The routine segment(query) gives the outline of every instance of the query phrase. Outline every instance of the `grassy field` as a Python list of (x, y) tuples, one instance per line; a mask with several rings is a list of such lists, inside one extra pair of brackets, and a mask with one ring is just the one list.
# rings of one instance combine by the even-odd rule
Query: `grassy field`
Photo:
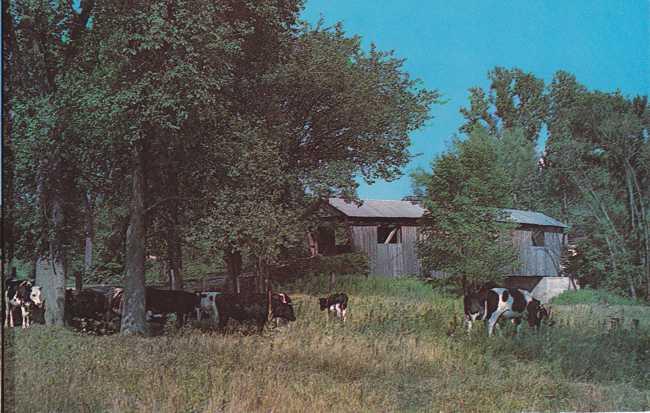
[[(351, 303), (348, 324), (330, 323), (318, 308), (317, 296), (327, 291), (325, 279), (315, 278), (287, 288), (295, 304), (298, 320), (287, 327), (266, 330), (262, 336), (235, 333), (224, 335), (188, 328), (155, 338), (82, 336), (69, 330), (39, 326), (24, 331), (16, 329), (7, 335), (10, 347), (5, 356), (12, 391), (5, 396), (16, 411), (42, 412), (176, 412), (210, 412), (425, 411), (469, 411), (650, 410), (650, 308), (641, 306), (591, 305), (554, 305), (556, 324), (537, 333), (524, 329), (520, 336), (512, 337), (510, 325), (505, 325), (496, 336), (488, 339), (482, 326), (468, 336), (462, 329), (462, 303), (459, 298), (443, 295), (413, 279), (393, 280), (340, 277), (336, 288), (349, 294)], [(622, 313), (625, 320), (622, 328), (609, 332), (601, 326), (604, 319)], [(633, 332), (627, 323), (629, 318), (640, 319), (640, 328)]]

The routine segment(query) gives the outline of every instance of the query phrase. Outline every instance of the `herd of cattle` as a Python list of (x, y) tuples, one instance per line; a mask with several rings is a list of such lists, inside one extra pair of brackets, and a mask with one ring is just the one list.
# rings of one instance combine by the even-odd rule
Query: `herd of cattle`
[[(215, 291), (189, 292), (178, 290), (167, 290), (145, 287), (145, 304), (148, 322), (165, 323), (169, 314), (175, 314), (177, 326), (182, 326), (192, 316), (200, 322), (204, 313), (213, 321), (217, 322), (220, 330), (224, 329), (230, 319), (240, 322), (251, 321), (261, 331), (269, 319), (291, 321), (296, 319), (291, 299), (287, 294), (269, 291), (265, 294), (228, 294)], [(549, 318), (551, 313), (526, 290), (499, 287), (487, 284), (476, 292), (466, 293), (463, 299), (466, 326), (469, 333), (475, 321), (485, 321), (488, 335), (492, 335), (495, 326), (500, 319), (511, 319), (518, 327), (522, 318), (526, 317), (530, 327), (538, 328), (543, 320)], [(87, 319), (108, 323), (120, 318), (124, 307), (124, 289), (117, 287), (94, 287), (81, 290), (65, 289), (65, 320), (68, 325), (74, 325), (74, 320)], [(5, 327), (15, 327), (18, 311), (23, 329), (29, 327), (36, 313), (44, 314), (45, 302), (42, 289), (28, 280), (9, 279), (5, 284)], [(328, 315), (345, 321), (347, 317), (348, 297), (344, 292), (319, 299), (320, 311), (327, 310)]]

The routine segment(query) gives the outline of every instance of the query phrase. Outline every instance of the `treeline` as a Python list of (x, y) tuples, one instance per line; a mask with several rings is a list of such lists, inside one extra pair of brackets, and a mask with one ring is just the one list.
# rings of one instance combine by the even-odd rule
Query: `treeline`
[[(310, 25), (300, 20), (301, 0), (209, 1), (80, 1), (17, 0), (3, 3), (4, 100), (3, 262), (47, 260), (60, 270), (59, 286), (64, 282), (63, 275), (80, 267), (87, 278), (99, 268), (123, 274), (126, 291), (122, 333), (143, 332), (145, 255), (163, 257), (174, 289), (182, 287), (184, 243), (193, 243), (223, 255), (230, 273), (238, 273), (244, 260), (255, 264), (260, 275), (284, 251), (303, 242), (306, 232), (316, 224), (312, 211), (318, 200), (331, 196), (354, 197), (357, 175), (368, 181), (395, 178), (408, 160), (408, 134), (429, 119), (429, 107), (438, 101), (438, 92), (423, 88), (402, 69), (403, 61), (374, 47), (363, 51), (359, 37), (346, 35), (341, 26)], [(53, 322), (63, 322), (61, 313)]]
[[(650, 148), (649, 128), (650, 114), (647, 96), (627, 97), (618, 92), (606, 93), (587, 89), (568, 72), (558, 71), (550, 84), (523, 70), (498, 67), (488, 73), (490, 88), (470, 88), (470, 105), (460, 110), (465, 120), (449, 151), (432, 160), (432, 171), (418, 170), (412, 176), (414, 192), (425, 199), (427, 207), (433, 212), (425, 224), (425, 232), (432, 234), (422, 246), (421, 251), (425, 267), (459, 275), (468, 282), (498, 279), (512, 261), (513, 250), (494, 243), (494, 239), (508, 231), (507, 225), (496, 224), (494, 207), (540, 211), (569, 224), (571, 239), (575, 240), (575, 250), (569, 260), (567, 271), (577, 277), (582, 284), (623, 292), (632, 297), (650, 297)], [(542, 137), (546, 137), (543, 154), (535, 153)]]

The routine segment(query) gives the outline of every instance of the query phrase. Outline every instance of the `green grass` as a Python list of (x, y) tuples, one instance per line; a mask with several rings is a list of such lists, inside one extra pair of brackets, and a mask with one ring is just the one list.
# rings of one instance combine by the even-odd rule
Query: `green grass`
[(487, 338), (481, 325), (469, 337), (462, 328), (462, 303), (459, 298), (437, 293), (415, 279), (338, 277), (336, 291), (345, 291), (351, 298), (348, 324), (328, 322), (318, 306), (318, 297), (327, 293), (327, 278), (308, 278), (286, 288), (295, 303), (298, 320), (287, 328), (267, 329), (262, 336), (236, 333), (224, 335), (186, 328), (161, 337), (82, 336), (69, 330), (39, 326), (26, 330), (15, 329), (8, 335), (7, 372), (14, 379), (12, 395), (17, 411), (114, 412), (214, 412), (425, 411), (473, 411), (650, 410), (650, 308), (636, 305), (635, 315), (640, 321), (640, 329), (632, 332), (626, 323), (620, 330), (608, 331), (600, 324), (617, 306), (553, 306), (556, 324), (537, 333), (524, 328), (522, 334), (512, 338), (510, 326), (505, 325), (495, 337)]
[(579, 290), (569, 290), (564, 292), (552, 300), (552, 303), (557, 304), (600, 304), (623, 305), (640, 305), (641, 303), (630, 298), (620, 296), (604, 290), (596, 290), (588, 288), (584, 288)]

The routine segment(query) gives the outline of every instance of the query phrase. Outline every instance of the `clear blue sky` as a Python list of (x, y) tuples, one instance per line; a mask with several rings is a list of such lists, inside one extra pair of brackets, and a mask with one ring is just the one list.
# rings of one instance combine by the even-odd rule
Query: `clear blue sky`
[(394, 182), (379, 182), (371, 186), (361, 183), (358, 195), (363, 199), (398, 199), (412, 192), (408, 172), (419, 166), (428, 168), (434, 155), (443, 151), (462, 121), (458, 108), (466, 105), (469, 88), (473, 86), (489, 87), (487, 72), (495, 66), (516, 67), (531, 72), (549, 82), (556, 71), (561, 69), (573, 73), (581, 83), (591, 89), (606, 91), (620, 90), (625, 95), (648, 94), (650, 87), (650, 0), (453, 0), (308, 0), (302, 17), (313, 24), (322, 16), (328, 25), (341, 21), (347, 33), (360, 35), (366, 48), (372, 41), (382, 50), (394, 50), (398, 57), (406, 58), (405, 69), (414, 77), (421, 79), (427, 88), (439, 90), (449, 103), (432, 107), (433, 118), (425, 127), (411, 135), (411, 154), (421, 153), (404, 170), (405, 176)]

